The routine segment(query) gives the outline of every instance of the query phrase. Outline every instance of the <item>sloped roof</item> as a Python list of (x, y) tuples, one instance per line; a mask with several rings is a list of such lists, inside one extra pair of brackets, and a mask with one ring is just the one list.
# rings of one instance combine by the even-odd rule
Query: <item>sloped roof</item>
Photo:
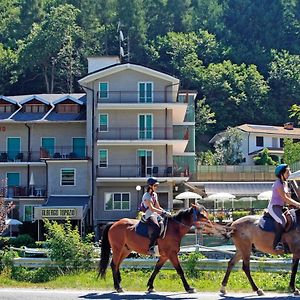
[(102, 77), (126, 70), (132, 70), (146, 74), (169, 81), (175, 84), (179, 83), (179, 79), (165, 73), (160, 72), (155, 70), (141, 65), (130, 63), (126, 63), (124, 64), (116, 64), (106, 67), (94, 72), (89, 74), (78, 81), (81, 85), (88, 83)]
[(267, 134), (286, 135), (296, 135), (300, 136), (300, 128), (298, 128), (294, 127), (291, 131), (291, 129), (286, 129), (282, 126), (259, 125), (252, 124), (245, 124), (235, 127), (245, 132), (258, 133)]

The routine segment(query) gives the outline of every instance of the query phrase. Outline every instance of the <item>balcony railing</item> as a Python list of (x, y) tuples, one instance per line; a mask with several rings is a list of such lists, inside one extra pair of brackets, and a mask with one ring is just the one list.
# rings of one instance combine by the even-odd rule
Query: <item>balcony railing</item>
[(185, 176), (185, 174), (178, 172), (174, 172), (173, 166), (167, 165), (155, 165), (151, 166), (127, 165), (109, 165), (105, 167), (97, 165), (97, 177), (150, 177), (148, 176), (162, 177)]
[(27, 188), (29, 187), (23, 186), (8, 186), (7, 189), (6, 194), (6, 198), (10, 198), (27, 197), (36, 197), (41, 198), (46, 197), (46, 186), (34, 186)]
[(168, 140), (172, 139), (181, 140), (185, 139), (185, 133), (179, 134), (174, 135), (173, 127), (154, 127), (149, 129), (145, 128), (133, 127), (111, 127), (107, 128), (97, 128), (97, 139), (100, 140)]
[(177, 97), (177, 92), (173, 91), (169, 90), (165, 91), (154, 91), (148, 94), (143, 94), (138, 91), (114, 91), (102, 92), (98, 92), (97, 95), (98, 102), (103, 103), (171, 103), (178, 102)]
[(69, 159), (67, 160), (74, 159), (87, 159), (87, 147), (76, 147), (76, 149), (70, 146), (57, 146), (54, 148), (49, 148), (41, 147), (40, 150), (40, 158), (43, 159)]
[(87, 147), (78, 147), (77, 146), (75, 150), (72, 146), (56, 146), (55, 148), (49, 149), (41, 147), (40, 150), (34, 151), (23, 151), (15, 150), (17, 151), (12, 150), (7, 152), (7, 151), (0, 150), (0, 162), (38, 162), (42, 159), (87, 159)]

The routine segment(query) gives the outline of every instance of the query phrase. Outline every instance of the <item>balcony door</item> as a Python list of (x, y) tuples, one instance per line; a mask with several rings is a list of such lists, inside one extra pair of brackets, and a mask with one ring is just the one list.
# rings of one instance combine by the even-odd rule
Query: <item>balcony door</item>
[(10, 161), (14, 161), (16, 157), (20, 152), (21, 145), (21, 141), (19, 137), (9, 137), (7, 140), (7, 150), (8, 158)]
[(153, 101), (153, 83), (151, 82), (139, 82), (139, 102), (142, 103), (152, 103)]
[(73, 138), (73, 153), (74, 153), (76, 157), (80, 158), (84, 158), (86, 156), (85, 145), (85, 138)]
[(153, 151), (151, 150), (147, 150), (139, 149), (137, 153), (138, 165), (139, 174), (137, 174), (141, 177), (147, 177), (152, 175), (152, 169), (153, 155)]
[(50, 157), (54, 157), (53, 156), (55, 149), (55, 138), (49, 137), (42, 137), (42, 142), (41, 144), (42, 148), (48, 152)]
[(7, 196), (8, 198), (12, 198), (15, 194), (15, 190), (17, 186), (20, 186), (20, 173), (12, 172), (8, 172), (7, 175)]
[(139, 139), (152, 139), (153, 137), (153, 115), (151, 114), (140, 114), (139, 117), (139, 125), (138, 123), (139, 129)]

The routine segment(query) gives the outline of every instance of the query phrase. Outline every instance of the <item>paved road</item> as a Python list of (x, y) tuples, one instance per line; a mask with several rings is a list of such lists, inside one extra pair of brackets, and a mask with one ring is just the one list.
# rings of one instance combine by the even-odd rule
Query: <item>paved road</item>
[(147, 294), (148, 293), (136, 292), (127, 292), (119, 294), (109, 291), (100, 292), (96, 291), (59, 290), (43, 289), (16, 289), (0, 288), (0, 300), (75, 300), (94, 299), (117, 300), (138, 300), (142, 299), (157, 300), (157, 299), (174, 300), (190, 299), (194, 300), (198, 299), (205, 300), (226, 300), (247, 299), (252, 300), (257, 299), (271, 300), (275, 299), (279, 300), (288, 299), (296, 299), (290, 294), (284, 294), (266, 293), (266, 295), (260, 297), (253, 293), (230, 293), (224, 296), (221, 296), (217, 293), (197, 293), (193, 294), (179, 293), (168, 293), (164, 292)]

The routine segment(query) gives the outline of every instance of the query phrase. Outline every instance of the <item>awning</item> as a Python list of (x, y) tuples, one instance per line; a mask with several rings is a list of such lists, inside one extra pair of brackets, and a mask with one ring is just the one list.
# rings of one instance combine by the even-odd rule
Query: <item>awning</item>
[(89, 202), (91, 197), (89, 196), (78, 196), (72, 195), (74, 196), (50, 196), (47, 201), (45, 205), (39, 207), (35, 207), (34, 212), (34, 217), (36, 220), (40, 220), (44, 218), (51, 219), (57, 219), (64, 220), (67, 218), (80, 220), (84, 219), (88, 209)]
[(204, 185), (205, 192), (208, 196), (209, 195), (223, 192), (232, 194), (236, 196), (256, 196), (262, 192), (268, 190), (272, 190), (272, 182), (226, 182), (222, 182), (218, 183), (214, 182), (215, 183), (202, 183), (203, 187)]

